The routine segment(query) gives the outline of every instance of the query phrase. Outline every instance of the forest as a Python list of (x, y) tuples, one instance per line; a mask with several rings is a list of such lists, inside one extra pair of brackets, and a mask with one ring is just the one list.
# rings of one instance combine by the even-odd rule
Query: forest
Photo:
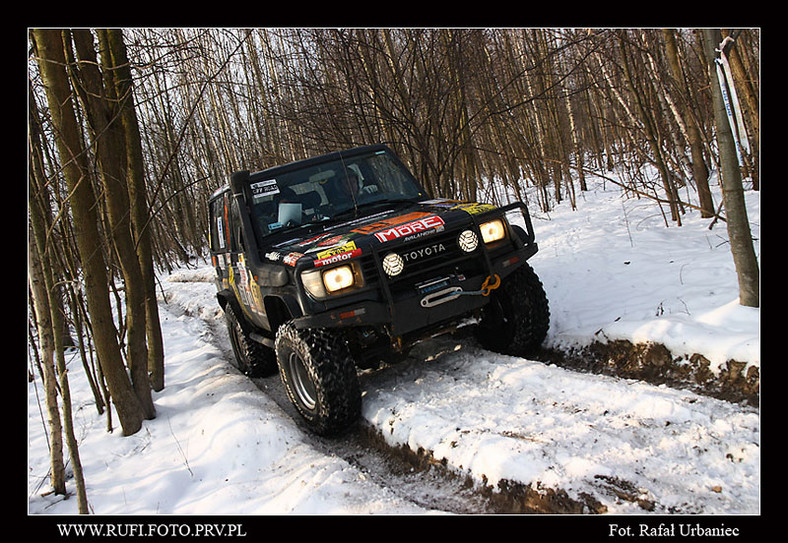
[[(371, 143), (385, 143), (395, 150), (432, 196), (499, 203), (493, 184), (502, 185), (530, 206), (546, 211), (561, 201), (578, 207), (588, 171), (602, 177), (614, 164), (628, 168), (622, 195), (658, 201), (666, 228), (681, 228), (683, 216), (690, 208), (726, 225), (737, 270), (742, 305), (759, 306), (758, 269), (742, 199), (742, 187), (760, 189), (760, 29), (484, 28), (342, 28), (171, 28), (76, 29), (30, 29), (28, 36), (28, 250), (30, 371), (44, 378), (51, 440), (52, 487), (65, 493), (64, 454), (68, 454), (79, 487), (78, 447), (70, 420), (68, 379), (62, 355), (65, 345), (78, 349), (109, 431), (117, 425), (129, 436), (156, 415), (150, 392), (164, 388), (164, 359), (156, 299), (156, 273), (207, 253), (207, 198), (239, 169), (257, 170), (318, 154)], [(713, 201), (707, 184), (713, 171), (722, 172), (724, 201)]]

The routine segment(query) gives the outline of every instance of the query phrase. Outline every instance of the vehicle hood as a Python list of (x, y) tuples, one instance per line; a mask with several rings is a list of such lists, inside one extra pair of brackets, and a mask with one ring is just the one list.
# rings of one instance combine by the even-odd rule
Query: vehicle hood
[(298, 229), (282, 234), (285, 239), (263, 250), (263, 262), (278, 262), (291, 266), (324, 266), (359, 256), (370, 250), (373, 245), (398, 245), (471, 222), (470, 215), (487, 212), (496, 209), (492, 205), (452, 200), (434, 199), (392, 209), (377, 208), (361, 213), (358, 217), (340, 222), (329, 223), (318, 233), (312, 232), (299, 235)]

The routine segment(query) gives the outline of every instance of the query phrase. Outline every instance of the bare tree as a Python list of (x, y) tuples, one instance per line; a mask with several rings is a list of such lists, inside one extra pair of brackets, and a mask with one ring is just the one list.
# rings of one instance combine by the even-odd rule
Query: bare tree
[(148, 204), (143, 151), (133, 93), (131, 72), (122, 33), (118, 30), (100, 30), (99, 34), (106, 48), (104, 64), (106, 77), (111, 81), (109, 90), (114, 91), (123, 128), (126, 153), (127, 179), (131, 217), (133, 242), (138, 257), (144, 292), (145, 320), (148, 359), (147, 367), (153, 389), (159, 391), (164, 388), (164, 359), (163, 344), (155, 288), (155, 277), (149, 224), (150, 216)]
[(57, 133), (56, 141), (64, 176), (70, 193), (69, 208), (75, 226), (74, 231), (79, 251), (87, 304), (90, 315), (96, 351), (125, 435), (134, 434), (142, 427), (143, 413), (140, 403), (127, 377), (111, 313), (106, 266), (101, 250), (102, 243), (99, 233), (96, 200), (91, 181), (91, 169), (88, 163), (75, 113), (75, 102), (66, 71), (67, 62), (64, 50), (64, 36), (61, 31), (34, 29), (32, 33), (36, 49), (41, 77), (48, 99), (52, 122)]
[(759, 268), (753, 245), (743, 193), (742, 179), (735, 146), (724, 104), (721, 90), (717, 80), (717, 71), (716, 62), (719, 56), (718, 48), (722, 43), (721, 31), (713, 29), (704, 29), (704, 42), (709, 68), (709, 76), (714, 106), (714, 117), (720, 154), (721, 169), (726, 220), (733, 258), (737, 272), (739, 287), (740, 303), (745, 306), (759, 307)]
[(71, 33), (76, 51), (76, 62), (70, 64), (72, 77), (84, 108), (93, 134), (93, 140), (106, 207), (109, 231), (123, 275), (126, 298), (126, 333), (128, 348), (128, 363), (134, 389), (146, 419), (155, 415), (147, 369), (148, 353), (145, 331), (146, 310), (145, 305), (145, 287), (134, 241), (132, 235), (126, 147), (115, 88), (105, 81), (106, 75), (99, 70), (100, 65), (96, 55), (93, 36), (89, 30), (76, 30)]
[[(714, 205), (708, 183), (708, 170), (704, 157), (703, 144), (696, 118), (692, 113), (689, 100), (685, 98), (683, 101), (684, 105), (684, 112), (674, 111), (679, 122), (684, 128), (682, 132), (686, 139), (691, 151), (691, 168), (698, 191), (702, 217), (714, 217)], [(684, 89), (686, 85), (678, 50), (674, 29), (664, 29), (663, 34), (665, 41), (665, 50), (672, 78), (670, 87), (680, 92)]]

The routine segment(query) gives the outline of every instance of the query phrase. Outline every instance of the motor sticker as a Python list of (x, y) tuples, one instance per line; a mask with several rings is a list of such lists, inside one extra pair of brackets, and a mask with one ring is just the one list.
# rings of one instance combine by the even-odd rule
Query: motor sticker
[(445, 223), (438, 215), (432, 215), (403, 224), (379, 231), (374, 234), (379, 241), (384, 242), (421, 232), (436, 229), (442, 229)]
[(361, 249), (354, 249), (349, 251), (327, 256), (323, 258), (319, 259), (314, 262), (315, 267), (323, 266), (351, 259), (361, 254)]

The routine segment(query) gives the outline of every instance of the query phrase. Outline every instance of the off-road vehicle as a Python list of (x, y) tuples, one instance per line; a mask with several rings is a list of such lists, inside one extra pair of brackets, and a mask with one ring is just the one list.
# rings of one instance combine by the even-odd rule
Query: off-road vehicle
[(280, 373), (288, 396), (315, 433), (335, 434), (347, 428), (360, 414), (361, 396), (356, 367), (369, 368), (407, 351), (415, 342), (469, 322), (476, 326), (477, 339), (484, 347), (502, 353), (522, 355), (538, 347), (546, 336), (550, 318), (543, 286), (526, 260), (538, 251), (527, 207), (519, 202), (502, 207), (430, 197), (388, 147), (379, 144), (337, 152), (255, 172), (234, 172), (228, 185), (212, 194), (209, 205), (211, 258), (217, 274), (218, 302), (224, 310), (239, 369), (252, 377)]

